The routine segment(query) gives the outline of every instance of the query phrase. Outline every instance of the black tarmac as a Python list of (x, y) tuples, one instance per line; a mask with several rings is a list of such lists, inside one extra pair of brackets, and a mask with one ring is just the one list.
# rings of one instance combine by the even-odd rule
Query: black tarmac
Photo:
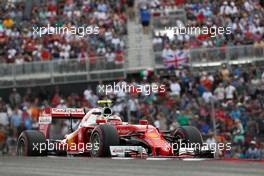
[(96, 159), (72, 157), (46, 157), (42, 158), (4, 157), (0, 157), (0, 176), (85, 176), (144, 176), (216, 176), (264, 176), (264, 163), (248, 162), (223, 161), (213, 160), (200, 161), (166, 160), (161, 160), (125, 159)]

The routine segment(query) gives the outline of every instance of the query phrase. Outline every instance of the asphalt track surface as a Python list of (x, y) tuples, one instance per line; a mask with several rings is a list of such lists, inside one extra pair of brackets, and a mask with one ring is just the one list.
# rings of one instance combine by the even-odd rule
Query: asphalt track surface
[(138, 176), (142, 175), (151, 176), (220, 176), (264, 176), (264, 163), (248, 162), (220, 161), (191, 161), (169, 160), (143, 160), (139, 159), (133, 160), (111, 159), (72, 158), (62, 157), (29, 158), (5, 157), (0, 157), (0, 176), (83, 176), (81, 175), (90, 176)]

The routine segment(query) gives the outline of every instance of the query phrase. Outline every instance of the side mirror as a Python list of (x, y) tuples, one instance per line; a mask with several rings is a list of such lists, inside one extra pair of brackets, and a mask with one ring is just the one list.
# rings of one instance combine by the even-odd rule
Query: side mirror
[(139, 124), (142, 125), (148, 125), (148, 120), (139, 120)]
[(105, 119), (96, 119), (96, 123), (98, 124), (102, 123), (106, 123), (108, 121)]

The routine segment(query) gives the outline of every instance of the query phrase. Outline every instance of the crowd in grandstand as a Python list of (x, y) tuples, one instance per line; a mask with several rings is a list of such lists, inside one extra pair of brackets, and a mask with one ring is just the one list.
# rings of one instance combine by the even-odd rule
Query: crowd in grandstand
[[(125, 12), (126, 5), (119, 0), (113, 0), (109, 1), (103, 0), (96, 0), (92, 1), (86, 0), (79, 0), (57, 1), (54, 0), (50, 1), (43, 1), (39, 4), (34, 4), (30, 12), (30, 16), (26, 16), (25, 9), (26, 4), (31, 2), (17, 1), (8, 2), (4, 1), (0, 1), (0, 47), (2, 48), (0, 52), (0, 63), (15, 63), (19, 64), (32, 61), (56, 60), (61, 59), (65, 60), (72, 59), (78, 59), (80, 60), (89, 59), (92, 65), (100, 59), (106, 61), (109, 65), (122, 64), (124, 61), (125, 42), (124, 38), (127, 33), (126, 25), (127, 19)], [(73, 27), (77, 28), (93, 27), (99, 27), (99, 34), (96, 34), (87, 36), (73, 35), (69, 32), (64, 32), (52, 34), (52, 28), (49, 34), (40, 36), (34, 29), (49, 26), (53, 28), (60, 27), (71, 29)]]
[[(212, 38), (210, 34), (191, 35), (189, 34), (181, 35), (177, 35), (170, 39), (166, 35), (156, 36), (155, 41), (163, 44), (163, 45), (169, 42), (175, 44), (180, 47), (188, 46), (189, 48), (206, 47), (219, 47), (223, 46), (244, 45), (253, 44), (256, 42), (261, 42), (263, 46), (263, 43), (264, 11), (263, 7), (258, 0), (242, 0), (238, 1), (216, 0), (208, 0), (204, 1), (182, 1), (183, 7), (185, 9), (187, 20), (185, 21), (176, 18), (173, 25), (178, 27), (182, 26), (205, 27), (230, 27), (232, 32), (231, 34), (227, 35), (220, 35)], [(161, 8), (165, 6), (173, 6), (169, 3), (168, 3), (158, 5)], [(166, 21), (162, 25), (167, 26)], [(164, 13), (160, 16), (166, 15), (168, 14)]]
[[(15, 1), (0, 1), (0, 45), (3, 49), (0, 53), (0, 63), (21, 63), (33, 61), (68, 59), (78, 59), (80, 60), (89, 59), (92, 65), (99, 60), (106, 61), (112, 67), (123, 64), (125, 55), (125, 39), (127, 32), (126, 26), (127, 16), (134, 18), (135, 12), (134, 10), (135, 0), (110, 0), (74, 1), (70, 0), (66, 1), (43, 1), (39, 4), (33, 4), (33, 8), (28, 10), (32, 13), (25, 13), (26, 3), (20, 0)], [(137, 4), (139, 7), (139, 16), (145, 33), (150, 32), (149, 28), (151, 16), (156, 16), (158, 10), (163, 28), (168, 27), (217, 27), (231, 28), (231, 34), (219, 35), (213, 37), (209, 34), (200, 34), (170, 35), (167, 33), (155, 33), (153, 40), (154, 50), (163, 51), (163, 60), (170, 62), (172, 55), (183, 62), (188, 62), (188, 52), (189, 48), (234, 46), (241, 45), (254, 45), (260, 47), (264, 46), (263, 36), (264, 16), (263, 4), (258, 0), (241, 0), (237, 1), (229, 0), (208, 0), (204, 1), (182, 0), (140, 0)], [(34, 33), (33, 27), (46, 27), (48, 24), (55, 27), (77, 27), (98, 26), (100, 30), (99, 35), (91, 35), (87, 37), (80, 37), (79, 35), (63, 34), (46, 35), (41, 37)], [(172, 21), (167, 18), (174, 9), (183, 9), (185, 13), (185, 18), (175, 17)], [(128, 9), (128, 15), (125, 13)]]
[[(220, 154), (229, 157), (260, 159), (263, 155), (264, 129), (264, 71), (256, 66), (251, 66), (245, 71), (239, 66), (232, 68), (228, 68), (223, 66), (221, 70), (211, 73), (203, 72), (199, 75), (195, 75), (187, 68), (176, 71), (174, 76), (170, 77), (161, 77), (156, 73), (138, 80), (133, 79), (128, 81), (121, 80), (119, 84), (142, 85), (165, 85), (167, 91), (148, 94), (144, 91), (140, 92), (133, 91), (128, 93), (121, 90), (112, 94), (107, 97), (97, 88), (88, 87), (82, 94), (74, 92), (69, 95), (64, 94), (56, 87), (53, 93), (45, 91), (45, 88), (37, 94), (30, 89), (21, 95), (15, 88), (10, 95), (9, 100), (5, 101), (1, 98), (0, 103), (0, 109), (1, 141), (15, 140), (22, 130), (27, 129), (37, 128), (40, 110), (45, 107), (56, 107), (60, 108), (73, 107), (85, 107), (89, 108), (96, 107), (96, 102), (98, 99), (109, 98), (114, 100), (113, 111), (123, 117), (123, 121), (128, 121), (132, 123), (138, 123), (138, 119), (146, 119), (153, 125), (162, 130), (168, 130), (185, 125), (193, 125), (197, 127), (205, 137), (207, 142), (217, 141), (218, 142), (232, 142), (232, 151)], [(213, 136), (214, 132), (212, 117), (216, 118), (216, 138)], [(9, 136), (8, 140), (5, 136)]]
[[(153, 43), (154, 51), (162, 51), (162, 59), (164, 60), (164, 64), (168, 67), (174, 66), (180, 63), (188, 62), (189, 49), (198, 48), (232, 47), (246, 45), (252, 45), (258, 48), (263, 48), (264, 44), (263, 36), (264, 32), (264, 4), (257, 0), (241, 0), (237, 1), (231, 0), (207, 0), (203, 1), (181, 0), (172, 1), (166, 0), (160, 1), (150, 1), (148, 6), (152, 11), (152, 16), (158, 16), (158, 25), (153, 27), (154, 32)], [(169, 9), (180, 10), (178, 9), (183, 9), (186, 14), (183, 18), (180, 14), (172, 14)], [(175, 28), (180, 29), (185, 29), (179, 35), (175, 35)], [(226, 31), (219, 34), (219, 28), (228, 29), (229, 32)], [(215, 58), (206, 58), (210, 60)], [(181, 58), (183, 54), (185, 58)], [(207, 30), (201, 30), (205, 28)]]

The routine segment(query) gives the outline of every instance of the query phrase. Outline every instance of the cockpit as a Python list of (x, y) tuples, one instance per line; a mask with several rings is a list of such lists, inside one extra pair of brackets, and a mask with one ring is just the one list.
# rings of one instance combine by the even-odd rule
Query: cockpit
[(80, 127), (90, 126), (95, 125), (99, 123), (114, 122), (119, 122), (121, 123), (122, 121), (120, 117), (112, 114), (112, 110), (110, 108), (106, 107), (104, 108), (95, 108), (90, 110), (83, 118), (79, 126)]

